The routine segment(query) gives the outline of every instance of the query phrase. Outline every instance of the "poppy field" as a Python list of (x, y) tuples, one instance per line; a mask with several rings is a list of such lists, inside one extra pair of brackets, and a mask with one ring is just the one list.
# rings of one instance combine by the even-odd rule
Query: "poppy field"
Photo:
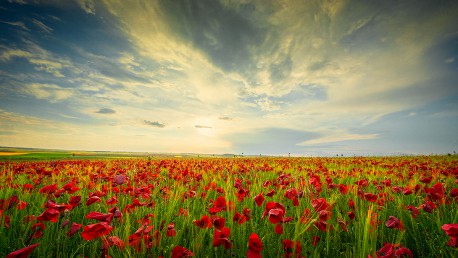
[(175, 158), (41, 161), (27, 162), (0, 162), (0, 257), (266, 257), (458, 257), (458, 158), (454, 156), (423, 156), (418, 157), (284, 158), (261, 157), (257, 158)]

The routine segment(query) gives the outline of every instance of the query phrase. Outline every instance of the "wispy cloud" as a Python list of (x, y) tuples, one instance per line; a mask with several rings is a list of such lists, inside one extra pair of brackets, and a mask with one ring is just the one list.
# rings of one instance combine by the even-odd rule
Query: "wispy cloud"
[(318, 144), (331, 143), (347, 141), (351, 141), (368, 140), (375, 139), (379, 137), (379, 134), (345, 134), (341, 135), (331, 135), (318, 138), (304, 141), (296, 145), (301, 146), (316, 145)]
[(49, 27), (42, 22), (38, 20), (37, 20), (34, 18), (31, 19), (33, 23), (37, 26), (43, 30), (41, 31), (43, 31), (49, 34), (52, 33), (53, 29)]
[(18, 27), (26, 31), (30, 31), (30, 30), (23, 22), (19, 21), (15, 22), (1, 21), (0, 22), (2, 23)]
[(64, 100), (72, 96), (72, 95), (74, 91), (71, 89), (66, 88), (53, 84), (47, 84), (33, 83), (31, 84), (27, 84), (22, 90), (23, 92), (32, 96), (38, 99), (46, 99), (52, 102), (56, 102)]
[(214, 127), (203, 125), (196, 125), (193, 127), (200, 129), (210, 129)]
[(153, 121), (145, 120), (143, 121), (145, 125), (146, 123), (146, 125), (154, 127), (163, 128), (165, 127), (165, 124), (157, 121)]
[(100, 109), (96, 112), (94, 113), (105, 114), (113, 114), (117, 112), (113, 109), (107, 108), (102, 108)]

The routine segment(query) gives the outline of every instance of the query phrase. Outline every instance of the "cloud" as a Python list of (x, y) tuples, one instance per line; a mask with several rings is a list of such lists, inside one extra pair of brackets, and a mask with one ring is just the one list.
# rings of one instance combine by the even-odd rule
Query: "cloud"
[(94, 113), (105, 114), (112, 114), (116, 113), (116, 111), (112, 109), (108, 108), (102, 108), (96, 112)]
[(15, 22), (0, 21), (2, 23), (8, 24), (14, 26), (19, 27), (26, 31), (30, 31), (30, 30), (24, 23), (19, 21)]
[(53, 29), (44, 24), (44, 23), (33, 18), (31, 19), (34, 24), (40, 28), (45, 32), (49, 34), (51, 34), (53, 30)]
[(0, 55), (0, 61), (4, 62), (8, 62), (15, 61), (12, 59), (19, 58), (23, 58), (33, 65), (34, 69), (38, 71), (43, 71), (53, 75), (54, 77), (61, 78), (65, 77), (61, 71), (65, 69), (70, 69), (78, 71), (78, 68), (73, 65), (71, 61), (67, 58), (59, 56), (53, 53), (46, 50), (37, 44), (31, 41), (23, 39), (23, 48), (12, 47), (8, 47), (0, 44), (0, 49), (2, 49), (2, 53)]
[(163, 123), (161, 123), (157, 121), (152, 121), (144, 120), (144, 124), (151, 126), (160, 128), (164, 128), (165, 126), (165, 124)]
[(95, 4), (93, 0), (76, 0), (76, 2), (80, 7), (82, 10), (89, 14), (95, 15), (96, 13)]
[(297, 144), (299, 146), (305, 146), (321, 144), (326, 143), (332, 143), (346, 141), (351, 141), (368, 140), (375, 139), (379, 137), (379, 134), (345, 134), (341, 135), (329, 135), (322, 137), (321, 137), (314, 139), (307, 140)]
[(73, 89), (65, 88), (58, 85), (52, 84), (31, 83), (24, 86), (22, 92), (32, 96), (38, 99), (46, 99), (52, 102), (56, 102), (64, 100), (69, 98), (73, 95), (74, 91)]
[(201, 129), (211, 129), (212, 127), (211, 126), (201, 125), (196, 125), (193, 127)]
[(228, 121), (230, 121), (235, 120), (233, 118), (225, 116), (220, 116), (222, 117), (218, 117), (218, 119)]

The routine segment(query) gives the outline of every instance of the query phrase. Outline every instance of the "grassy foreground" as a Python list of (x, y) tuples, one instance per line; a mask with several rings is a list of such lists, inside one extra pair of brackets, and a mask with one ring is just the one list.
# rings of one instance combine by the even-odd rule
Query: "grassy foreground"
[(193, 255), (197, 257), (365, 257), (458, 257), (454, 227), (458, 222), (458, 160), (456, 156), (427, 157), (339, 158), (221, 158), (72, 160), (25, 162), (0, 161), (0, 256), (20, 254), (35, 257), (184, 257)]

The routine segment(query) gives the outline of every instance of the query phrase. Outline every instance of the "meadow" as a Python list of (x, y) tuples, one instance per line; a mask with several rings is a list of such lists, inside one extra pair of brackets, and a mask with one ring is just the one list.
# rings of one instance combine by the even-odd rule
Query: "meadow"
[(247, 257), (458, 257), (458, 156), (419, 156), (412, 157), (275, 158), (271, 157), (203, 158), (149, 158), (40, 160), (34, 161), (6, 160), (0, 161), (0, 257)]

